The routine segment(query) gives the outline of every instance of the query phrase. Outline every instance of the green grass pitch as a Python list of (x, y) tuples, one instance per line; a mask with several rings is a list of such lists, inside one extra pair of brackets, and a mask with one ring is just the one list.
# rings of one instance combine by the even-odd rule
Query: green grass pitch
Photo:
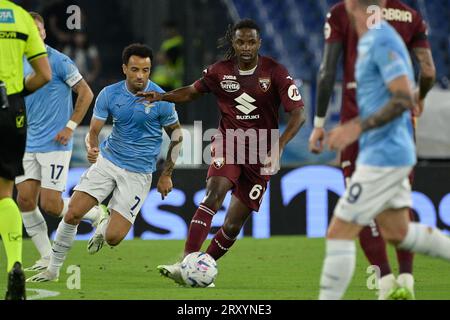
[[(219, 274), (216, 280), (216, 288), (200, 289), (179, 287), (171, 281), (160, 276), (156, 269), (157, 265), (175, 262), (184, 245), (184, 241), (147, 241), (137, 240), (125, 241), (116, 248), (104, 247), (98, 254), (91, 256), (86, 252), (86, 241), (76, 241), (62, 270), (58, 283), (27, 283), (27, 289), (41, 289), (58, 292), (58, 296), (49, 299), (69, 300), (74, 299), (120, 299), (197, 300), (202, 299), (211, 300), (239, 299), (254, 300), (308, 300), (317, 298), (324, 251), (324, 239), (309, 239), (302, 237), (274, 237), (270, 239), (257, 239), (245, 238), (238, 241), (229, 253), (218, 262)], [(416, 294), (417, 299), (450, 299), (450, 268), (446, 262), (417, 255), (415, 260)], [(361, 250), (358, 249), (356, 272), (345, 298), (371, 300), (376, 299), (375, 292), (366, 288), (367, 279), (370, 275), (366, 273), (368, 264)], [(69, 265), (81, 265), (81, 289), (68, 290), (66, 283), (69, 276), (66, 272)], [(24, 240), (24, 266), (30, 266), (38, 257), (38, 253), (30, 240)], [(0, 278), (0, 292), (5, 292), (6, 282), (6, 272)], [(397, 268), (394, 250), (389, 250), (390, 259), (395, 272)], [(0, 269), (5, 270), (5, 253), (0, 249)], [(28, 294), (31, 298), (35, 293), (29, 290)], [(27, 273), (28, 277), (34, 273)]]

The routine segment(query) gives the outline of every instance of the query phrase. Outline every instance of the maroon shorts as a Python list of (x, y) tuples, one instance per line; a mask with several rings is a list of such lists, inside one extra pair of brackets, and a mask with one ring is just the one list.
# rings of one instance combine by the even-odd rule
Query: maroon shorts
[(207, 179), (215, 176), (224, 177), (230, 180), (233, 184), (232, 194), (242, 201), (246, 206), (255, 211), (258, 212), (269, 180), (269, 176), (265, 176), (258, 174), (259, 168), (253, 166), (234, 164), (226, 164), (214, 162), (210, 167), (208, 171)]

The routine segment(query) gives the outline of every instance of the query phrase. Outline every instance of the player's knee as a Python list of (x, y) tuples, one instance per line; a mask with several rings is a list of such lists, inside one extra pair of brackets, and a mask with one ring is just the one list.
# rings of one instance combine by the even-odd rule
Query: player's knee
[(383, 233), (383, 237), (386, 241), (392, 245), (397, 246), (402, 243), (406, 236), (407, 232), (407, 230), (399, 229), (397, 230), (391, 230), (387, 232), (385, 230)]
[(109, 233), (107, 232), (105, 236), (105, 240), (108, 245), (114, 247), (120, 244), (124, 237), (123, 236), (116, 233)]
[(219, 210), (221, 208), (223, 199), (224, 197), (222, 193), (218, 190), (209, 190), (203, 202), (207, 207), (215, 211)]
[(32, 197), (27, 197), (19, 193), (17, 198), (17, 202), (19, 209), (23, 212), (27, 212), (32, 211), (37, 207), (37, 203), (36, 200), (31, 198)]
[(64, 217), (64, 221), (69, 224), (74, 225), (79, 225), (82, 219), (82, 215), (69, 207), (69, 209), (65, 216)]

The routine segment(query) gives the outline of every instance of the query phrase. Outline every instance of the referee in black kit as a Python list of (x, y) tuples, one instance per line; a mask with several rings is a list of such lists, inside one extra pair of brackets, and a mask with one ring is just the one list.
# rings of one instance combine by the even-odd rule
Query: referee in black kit
[[(26, 142), (26, 119), (24, 97), (43, 86), (51, 80), (52, 75), (45, 46), (40, 37), (35, 23), (29, 13), (19, 6), (8, 0), (0, 0), (0, 233), (7, 257), (8, 286), (5, 300), (25, 300), (25, 279), (22, 269), (22, 221), (20, 212), (12, 197), (15, 177), (24, 174), (22, 163)], [(25, 56), (35, 71), (25, 79), (23, 75), (23, 60)]]

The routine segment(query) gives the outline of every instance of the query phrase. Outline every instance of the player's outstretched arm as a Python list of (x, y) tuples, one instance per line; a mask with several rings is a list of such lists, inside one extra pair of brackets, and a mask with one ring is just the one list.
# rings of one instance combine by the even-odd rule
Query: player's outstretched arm
[(136, 95), (143, 98), (140, 100), (145, 100), (149, 102), (165, 101), (177, 104), (181, 104), (190, 102), (202, 96), (202, 93), (198, 92), (194, 85), (183, 87), (163, 94), (156, 92), (152, 91), (146, 92), (138, 92)]
[(162, 173), (157, 185), (157, 189), (161, 194), (163, 200), (172, 190), (173, 186), (171, 177), (182, 146), (183, 137), (180, 123), (178, 122), (170, 126), (164, 127), (167, 134), (171, 140), (168, 150)]
[(325, 44), (323, 59), (319, 70), (317, 82), (318, 82), (314, 124), (314, 128), (310, 136), (309, 143), (309, 148), (311, 152), (318, 154), (322, 152), (324, 148), (323, 143), (325, 136), (325, 130), (323, 129), (327, 112), (329, 101), (334, 89), (335, 80), (336, 78), (337, 64), (342, 51), (342, 42), (334, 42)]
[(92, 164), (96, 162), (99, 154), (99, 135), (101, 131), (105, 124), (105, 121), (94, 117), (92, 117), (89, 132), (85, 139), (87, 152), (87, 157), (88, 161)]
[(415, 48), (413, 51), (416, 58), (419, 63), (420, 70), (419, 79), (419, 89), (417, 98), (418, 102), (417, 110), (415, 110), (415, 115), (420, 116), (424, 109), (424, 101), (427, 95), (434, 85), (436, 78), (436, 70), (431, 50), (427, 48)]
[(94, 97), (93, 93), (86, 81), (83, 79), (71, 89), (77, 94), (77, 98), (75, 104), (74, 111), (71, 118), (64, 129), (61, 130), (57, 135), (55, 139), (58, 142), (64, 145), (66, 145), (71, 138), (75, 129), (83, 119)]

